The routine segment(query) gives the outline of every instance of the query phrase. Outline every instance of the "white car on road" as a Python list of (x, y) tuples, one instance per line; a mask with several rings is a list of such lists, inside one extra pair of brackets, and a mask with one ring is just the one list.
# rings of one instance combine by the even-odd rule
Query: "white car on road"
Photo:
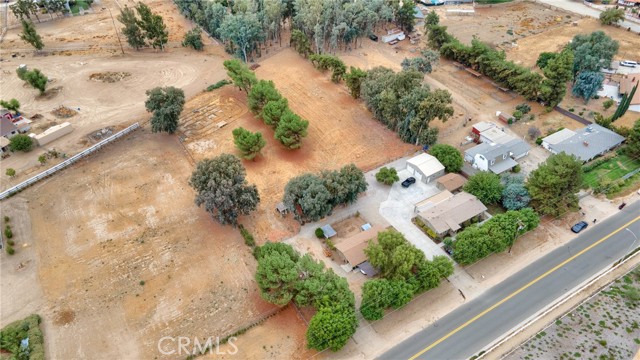
[(625, 61), (621, 61), (620, 64), (622, 66), (632, 67), (635, 68), (638, 64), (637, 62), (629, 60), (623, 60)]

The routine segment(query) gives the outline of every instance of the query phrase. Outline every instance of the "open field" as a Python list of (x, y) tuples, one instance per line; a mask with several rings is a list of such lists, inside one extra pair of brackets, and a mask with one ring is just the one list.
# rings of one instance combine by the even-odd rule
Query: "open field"
[[(157, 341), (164, 336), (210, 337), (227, 335), (260, 318), (274, 307), (261, 300), (253, 278), (255, 262), (236, 229), (220, 226), (193, 203), (194, 193), (187, 184), (192, 167), (176, 137), (152, 134), (143, 129), (58, 175), (1, 204), (3, 215), (9, 215), (14, 221), (31, 220), (32, 237), (19, 241), (24, 226), (15, 225), (18, 254), (2, 261), (2, 322), (7, 323), (32, 312), (41, 313), (47, 340), (47, 354), (52, 358), (163, 358), (158, 352)], [(15, 286), (36, 271), (36, 282)], [(28, 206), (19, 206), (24, 198)]]
[[(0, 68), (0, 91), (3, 99), (16, 98), (21, 104), (21, 110), (28, 118), (39, 114), (33, 124), (34, 132), (38, 133), (53, 125), (68, 121), (73, 125), (75, 131), (45, 146), (69, 154), (74, 154), (85, 148), (91, 142), (88, 135), (106, 127), (120, 128), (148, 117), (144, 107), (145, 91), (157, 86), (174, 86), (184, 89), (186, 97), (190, 97), (203, 90), (208, 85), (223, 79), (226, 75), (221, 62), (228, 57), (220, 46), (207, 46), (205, 52), (197, 52), (183, 48), (175, 42), (192, 26), (177, 13), (171, 1), (150, 1), (155, 10), (163, 14), (171, 35), (169, 47), (163, 52), (147, 49), (137, 52), (126, 48), (126, 55), (121, 55), (108, 12), (102, 11), (86, 15), (45, 22), (35, 25), (46, 46), (42, 54), (34, 55), (32, 50), (22, 51), (25, 45), (18, 37), (19, 29), (10, 29), (2, 44)], [(18, 175), (12, 181), (3, 175), (0, 179), (0, 187), (5, 188), (42, 170), (36, 158), (47, 149), (38, 148), (29, 153), (13, 153), (10, 158), (3, 160), (0, 169), (2, 175), (8, 167), (16, 169)], [(25, 64), (30, 68), (38, 68), (51, 79), (46, 96), (39, 96), (38, 91), (26, 85), (14, 73), (19, 64)], [(61, 104), (79, 112), (74, 116), (63, 120), (50, 113)], [(96, 81), (95, 77), (108, 72), (122, 72), (130, 75), (113, 82)], [(115, 2), (107, 0), (100, 5), (95, 3), (94, 8), (100, 10), (100, 6), (110, 6), (115, 13), (119, 13)]]
[(602, 26), (597, 19), (587, 18), (578, 21), (578, 26), (573, 26), (569, 24), (547, 30), (543, 33), (531, 36), (518, 40), (518, 46), (509, 50), (506, 55), (508, 59), (528, 67), (534, 67), (540, 53), (545, 52), (553, 52), (558, 51), (563, 47), (577, 34), (588, 34), (594, 31), (600, 30), (619, 42), (620, 48), (614, 59), (640, 59), (639, 35), (620, 28), (609, 26)]
[[(274, 131), (247, 110), (245, 93), (230, 85), (209, 93), (203, 93), (186, 103), (182, 116), (180, 130), (184, 133), (186, 146), (196, 161), (225, 153), (236, 153), (233, 141), (232, 130), (241, 126), (251, 131), (261, 131), (268, 143), (255, 161), (245, 161), (248, 181), (257, 184), (261, 199), (258, 210), (247, 219), (248, 225), (260, 240), (280, 240), (294, 234), (298, 225), (291, 218), (283, 219), (274, 210), (277, 203), (281, 201), (286, 183), (290, 178), (308, 172), (318, 172), (324, 169), (337, 169), (352, 162), (365, 171), (407, 154), (415, 150), (414, 146), (402, 142), (395, 134), (373, 119), (362, 103), (350, 97), (345, 87), (332, 83), (327, 76), (314, 69), (309, 62), (290, 49), (285, 49), (261, 62), (256, 74), (259, 79), (273, 80), (279, 91), (287, 98), (293, 111), (309, 121), (308, 135), (303, 141), (302, 149), (288, 151), (273, 137)], [(227, 125), (219, 129), (215, 125), (224, 120)]]
[(633, 301), (626, 295), (631, 288), (640, 289), (640, 267), (630, 273), (615, 281), (609, 286), (594, 297), (558, 320), (553, 324), (539, 333), (508, 356), (506, 360), (525, 359), (540, 359), (544, 358), (563, 359), (581, 358), (586, 359), (628, 359), (637, 358), (640, 347), (640, 313), (637, 300)]
[(470, 43), (473, 37), (477, 36), (483, 41), (493, 45), (510, 47), (512, 42), (516, 41), (519, 43), (520, 39), (574, 21), (580, 17), (562, 10), (553, 10), (535, 3), (524, 1), (516, 2), (475, 8), (475, 15), (467, 15), (459, 16), (445, 10), (450, 9), (471, 9), (471, 6), (452, 6), (434, 7), (441, 19), (441, 23), (447, 26), (449, 32), (465, 43)]

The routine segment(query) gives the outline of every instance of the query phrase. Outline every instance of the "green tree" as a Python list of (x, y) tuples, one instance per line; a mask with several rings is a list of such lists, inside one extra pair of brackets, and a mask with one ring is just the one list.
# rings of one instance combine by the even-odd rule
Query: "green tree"
[(399, 280), (375, 279), (364, 282), (362, 293), (362, 301), (360, 311), (365, 319), (371, 321), (382, 319), (384, 315), (384, 310), (390, 307), (396, 309), (400, 308), (408, 303), (414, 295), (414, 288), (407, 282)]
[(177, 130), (179, 117), (185, 103), (185, 99), (183, 90), (173, 87), (167, 87), (163, 88), (157, 87), (146, 91), (148, 98), (145, 102), (145, 106), (148, 112), (153, 112), (151, 120), (152, 132), (167, 132), (171, 134)]
[(439, 20), (440, 20), (438, 15), (435, 11), (431, 10), (427, 15), (425, 19), (425, 32), (428, 32), (430, 26), (437, 25), (439, 24)]
[(10, 177), (14, 177), (16, 174), (16, 170), (12, 168), (7, 168), (6, 171), (6, 175)]
[(462, 169), (463, 163), (463, 159), (461, 153), (454, 147), (450, 145), (444, 144), (436, 144), (430, 149), (430, 153), (441, 163), (445, 166), (445, 170), (448, 172), (458, 172)]
[(26, 18), (29, 19), (30, 15), (32, 12), (32, 8), (35, 3), (29, 0), (18, 0), (13, 4), (9, 6), (15, 17), (22, 21)]
[(45, 93), (48, 80), (47, 76), (42, 73), (39, 69), (32, 69), (34, 70), (27, 71), (24, 75), (25, 81), (34, 88), (38, 89), (41, 96)]
[(241, 127), (240, 127), (233, 130), (234, 143), (241, 152), (243, 158), (248, 160), (252, 160), (259, 154), (261, 150), (266, 144), (265, 140), (260, 132), (253, 133)]
[(243, 91), (248, 94), (253, 85), (257, 84), (257, 80), (255, 74), (244, 64), (238, 60), (225, 60), (223, 63), (228, 75), (232, 80), (237, 87)]
[(8, 110), (12, 111), (17, 113), (19, 111), (20, 105), (19, 101), (17, 99), (13, 98), (8, 101), (2, 100), (0, 100), (0, 105)]
[(291, 34), (290, 45), (294, 47), (297, 52), (302, 55), (306, 58), (311, 54), (313, 54), (311, 43), (308, 37), (301, 31), (297, 29), (294, 29)]
[(543, 80), (541, 88), (541, 97), (548, 107), (552, 108), (558, 105), (562, 100), (566, 92), (566, 84), (572, 77), (573, 55), (572, 51), (568, 49), (564, 49), (559, 55), (554, 58), (549, 60), (546, 67), (542, 70), (547, 78)]
[(573, 65), (573, 70), (572, 74), (575, 75), (581, 72), (586, 71), (599, 72), (602, 67), (608, 67), (619, 48), (619, 43), (607, 35), (602, 31), (596, 31), (590, 34), (578, 34), (572, 40), (569, 45), (574, 54)]
[[(407, 70), (412, 69), (418, 71), (422, 73), (431, 73), (433, 69), (433, 63), (425, 57), (416, 57), (410, 59), (406, 58), (402, 61), (401, 65), (403, 70)], [(428, 50), (431, 51), (433, 50)]]
[(464, 187), (464, 191), (468, 192), (474, 195), (482, 202), (486, 204), (494, 204), (501, 199), (503, 187), (499, 176), (490, 172), (482, 171), (470, 176)]
[(531, 205), (537, 212), (543, 215), (559, 216), (568, 211), (572, 211), (578, 208), (578, 199), (577, 194), (582, 184), (582, 165), (580, 161), (573, 156), (565, 153), (552, 155), (534, 171), (530, 175), (526, 184), (526, 187), (531, 197)]
[(12, 151), (20, 151), (27, 152), (31, 151), (33, 146), (33, 142), (32, 138), (23, 134), (19, 134), (14, 136), (9, 139), (9, 149)]
[(297, 267), (299, 274), (299, 280), (296, 285), (296, 294), (293, 300), (299, 306), (313, 306), (317, 308), (341, 306), (354, 308), (355, 304), (355, 298), (349, 287), (348, 283), (345, 278), (337, 275), (330, 269), (326, 269), (323, 262), (314, 260), (309, 254), (305, 254), (298, 262)]
[[(330, 213), (332, 209), (331, 201), (332, 197), (321, 178), (311, 174), (306, 174), (292, 178), (285, 187), (283, 202), (294, 214), (295, 218), (305, 221), (316, 221), (324, 217)], [(297, 211), (299, 207), (301, 212)]]
[(249, 61), (248, 57), (252, 51), (256, 50), (260, 41), (264, 40), (264, 34), (261, 28), (260, 22), (256, 14), (250, 13), (237, 13), (235, 14), (228, 14), (224, 19), (218, 31), (220, 38), (224, 41), (230, 41), (237, 50), (236, 53), (245, 63)]
[(39, 34), (37, 34), (34, 24), (30, 21), (25, 20), (21, 20), (22, 28), (22, 32), (19, 37), (25, 42), (33, 46), (37, 51), (41, 50), (44, 46), (42, 39)]
[(395, 19), (399, 26), (405, 31), (409, 33), (413, 31), (415, 24), (415, 3), (412, 1), (405, 1), (396, 11)]
[(576, 79), (575, 83), (573, 87), (572, 92), (574, 96), (581, 97), (585, 99), (585, 104), (587, 104), (590, 99), (596, 95), (598, 91), (601, 87), (604, 80), (604, 75), (600, 72), (584, 71), (579, 74)]
[(338, 351), (347, 343), (349, 339), (355, 332), (358, 323), (355, 312), (352, 308), (336, 307), (323, 307), (317, 312), (310, 321), (306, 336), (308, 347), (320, 351), (327, 349), (334, 351)]
[(625, 13), (624, 9), (609, 8), (601, 12), (599, 18), (602, 25), (612, 25), (625, 20)]
[(607, 110), (612, 107), (615, 103), (616, 102), (612, 99), (608, 98), (603, 103), (603, 109), (606, 110)]
[(268, 101), (264, 106), (260, 115), (266, 125), (268, 125), (275, 129), (278, 125), (282, 117), (285, 113), (290, 112), (288, 105), (288, 100), (284, 96), (275, 101)]
[(255, 114), (259, 114), (263, 109), (266, 104), (270, 101), (276, 101), (283, 97), (281, 95), (277, 90), (272, 80), (259, 80), (256, 84), (252, 86), (248, 94), (248, 105), (250, 110)]
[(426, 129), (423, 129), (421, 133), (418, 135), (417, 140), (418, 144), (424, 145), (428, 145), (430, 146), (436, 144), (438, 137), (439, 132), (438, 128), (432, 127), (430, 127)]
[(146, 45), (145, 41), (145, 37), (143, 32), (139, 25), (139, 21), (136, 17), (134, 10), (126, 5), (121, 11), (121, 13), (117, 17), (118, 21), (122, 23), (124, 26), (121, 30), (125, 37), (129, 45), (136, 50), (138, 50)]
[(245, 179), (246, 172), (240, 160), (235, 156), (228, 154), (223, 154), (215, 158), (203, 160), (199, 162), (188, 183), (198, 192), (195, 201), (197, 206), (204, 205), (205, 210), (222, 225), (228, 224), (237, 225), (238, 215), (247, 215), (256, 209), (260, 199), (256, 186), (248, 184)]
[(628, 156), (635, 159), (640, 158), (640, 119), (636, 120), (630, 133), (628, 137), (627, 136), (625, 151)]
[(204, 47), (201, 35), (201, 32), (199, 28), (194, 28), (186, 33), (183, 40), (182, 45), (184, 47), (191, 47), (196, 50), (201, 51)]
[(537, 62), (536, 60), (536, 64), (540, 69), (544, 69), (550, 60), (555, 59), (556, 56), (557, 58), (558, 53), (550, 52), (541, 52), (539, 56)]
[(399, 177), (395, 168), (392, 168), (382, 167), (375, 176), (377, 181), (382, 183), (386, 185), (391, 185), (395, 182), (399, 181)]
[(290, 149), (297, 149), (301, 147), (302, 143), (302, 138), (307, 136), (307, 128), (310, 123), (299, 116), (290, 111), (288, 111), (281, 117), (279, 122), (275, 131), (275, 138), (279, 141), (286, 147)]
[(145, 38), (147, 38), (154, 49), (158, 48), (162, 51), (164, 50), (164, 46), (168, 41), (168, 32), (161, 16), (152, 12), (148, 5), (141, 2), (138, 2), (135, 7), (140, 18), (137, 22), (139, 27), (144, 33)]
[(362, 81), (367, 77), (367, 72), (358, 68), (351, 66), (349, 72), (345, 74), (345, 82), (350, 92), (351, 96), (356, 99), (360, 97), (360, 92)]
[(260, 289), (262, 298), (267, 301), (276, 305), (283, 306), (289, 303), (295, 295), (296, 289), (296, 285), (299, 280), (299, 273), (297, 268), (297, 264), (299, 260), (299, 255), (289, 244), (267, 242), (259, 248), (259, 253), (258, 264), (255, 276), (256, 281)]
[(429, 46), (433, 49), (440, 49), (443, 45), (453, 41), (454, 38), (447, 32), (447, 27), (439, 25), (433, 25), (429, 27), (428, 39), (427, 39)]
[(419, 103), (416, 115), (410, 122), (409, 127), (416, 137), (416, 144), (421, 135), (421, 133), (429, 127), (429, 123), (434, 119), (438, 119), (443, 122), (446, 122), (454, 113), (451, 94), (447, 90), (441, 89), (437, 89), (427, 93), (425, 97)]
[(519, 210), (528, 206), (531, 199), (529, 195), (528, 191), (524, 185), (524, 177), (516, 175), (503, 175), (504, 188), (502, 194), (502, 206), (508, 210)]
[(323, 181), (325, 187), (331, 195), (331, 200), (330, 202), (332, 206), (343, 205), (354, 203), (357, 199), (358, 195), (366, 190), (368, 186), (363, 172), (353, 164), (350, 164), (343, 167), (338, 171), (322, 171), (320, 177)]
[(402, 234), (394, 230), (387, 230), (377, 234), (378, 243), (370, 242), (364, 251), (369, 261), (374, 267), (379, 268), (381, 277), (392, 280), (408, 280), (413, 277), (413, 269), (425, 260), (424, 253), (406, 240)]

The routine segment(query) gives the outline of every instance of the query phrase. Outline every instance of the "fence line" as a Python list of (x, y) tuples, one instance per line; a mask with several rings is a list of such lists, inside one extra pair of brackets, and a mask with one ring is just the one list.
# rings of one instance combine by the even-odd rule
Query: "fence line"
[(4, 199), (43, 179), (48, 176), (67, 167), (68, 166), (100, 149), (106, 145), (141, 127), (137, 122), (132, 125), (117, 133), (84, 150), (59, 164), (52, 167), (33, 177), (28, 179), (17, 185), (6, 190), (0, 194), (0, 200)]

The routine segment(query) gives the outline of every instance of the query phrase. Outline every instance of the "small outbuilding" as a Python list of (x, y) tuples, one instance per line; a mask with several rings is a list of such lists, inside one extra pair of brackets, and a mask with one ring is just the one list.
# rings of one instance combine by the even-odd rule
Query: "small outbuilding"
[(328, 224), (321, 227), (322, 230), (325, 238), (328, 239), (332, 237), (337, 235), (337, 233), (332, 227), (330, 224)]
[(288, 213), (288, 209), (283, 202), (281, 202), (276, 205), (276, 211), (281, 215), (283, 216), (287, 214)]
[(446, 190), (452, 193), (457, 191), (461, 189), (466, 183), (466, 179), (462, 175), (455, 173), (449, 173), (437, 179), (437, 187), (441, 190)]
[(429, 183), (444, 175), (445, 169), (443, 165), (433, 156), (425, 153), (419, 155), (407, 160), (407, 169), (411, 175), (415, 177), (416, 179), (425, 183)]
[(4, 137), (0, 137), (0, 153), (5, 153), (9, 151), (9, 147), (10, 141), (6, 138)]

